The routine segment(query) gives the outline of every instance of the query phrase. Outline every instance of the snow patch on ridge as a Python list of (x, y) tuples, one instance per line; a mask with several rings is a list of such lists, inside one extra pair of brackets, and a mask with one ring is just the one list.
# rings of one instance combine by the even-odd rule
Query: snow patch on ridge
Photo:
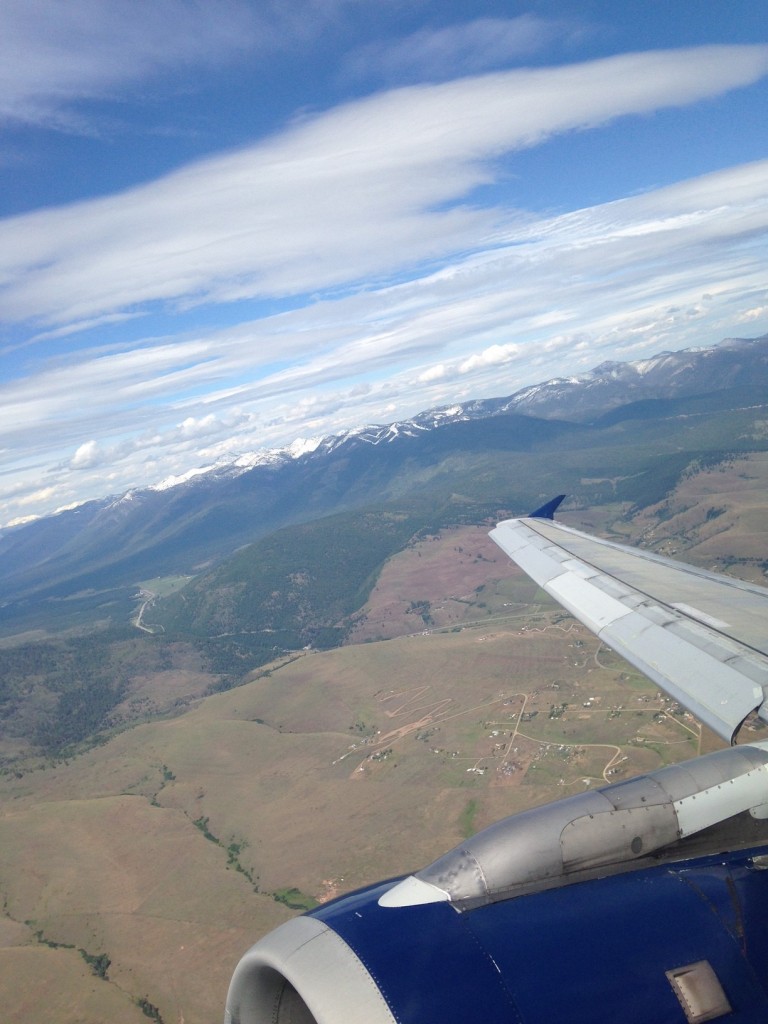
[[(168, 476), (156, 484), (150, 486), (146, 489), (159, 492), (164, 491), (185, 483), (197, 476), (206, 473), (211, 472), (215, 467), (211, 465), (193, 468), (182, 474)], [(120, 500), (130, 499), (134, 496), (130, 491)]]
[[(357, 425), (338, 434), (307, 438), (299, 437), (284, 447), (247, 452), (219, 459), (215, 464), (194, 468), (182, 474), (169, 476), (146, 490), (161, 491), (184, 485), (207, 474), (221, 478), (233, 478), (259, 467), (280, 465), (311, 454), (328, 455), (346, 445), (365, 444), (372, 446), (394, 442), (405, 437), (414, 437), (447, 424), (517, 412), (549, 418), (579, 418), (580, 411), (603, 392), (608, 408), (612, 394), (627, 402), (634, 393), (641, 397), (644, 388), (654, 388), (654, 376), (665, 375), (667, 389), (675, 381), (695, 372), (703, 358), (716, 360), (719, 350), (747, 349), (768, 339), (764, 337), (754, 339), (728, 338), (715, 347), (693, 347), (674, 352), (663, 352), (632, 362), (605, 361), (582, 375), (561, 377), (524, 387), (506, 397), (474, 400), (464, 405), (455, 404), (424, 411), (411, 418), (386, 424)], [(131, 500), (135, 494), (130, 491), (112, 504)]]

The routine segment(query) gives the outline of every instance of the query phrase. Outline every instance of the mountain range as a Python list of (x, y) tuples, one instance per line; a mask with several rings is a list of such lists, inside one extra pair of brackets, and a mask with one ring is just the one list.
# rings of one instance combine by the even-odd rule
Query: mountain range
[[(578, 467), (562, 453), (608, 444), (630, 445), (632, 434), (617, 435), (622, 423), (643, 421), (649, 429), (668, 416), (706, 417), (710, 413), (764, 405), (768, 391), (768, 335), (754, 339), (729, 338), (714, 347), (665, 352), (637, 362), (606, 362), (580, 377), (559, 378), (520, 390), (507, 397), (480, 400), (429, 410), (405, 421), (356, 428), (337, 435), (295, 443), (286, 449), (257, 452), (150, 487), (93, 501), (0, 533), (0, 623), (11, 629), (35, 607), (47, 613), (83, 605), (108, 610), (110, 604), (134, 598), (138, 581), (165, 575), (199, 573), (242, 546), (283, 527), (350, 510), (394, 503), (420, 509), (425, 522), (438, 511), (443, 519), (466, 513), (526, 512), (550, 484), (540, 462), (559, 472), (562, 488), (583, 489), (586, 463), (594, 462), (595, 476), (612, 477), (614, 496), (638, 502), (653, 475), (664, 482), (658, 459), (650, 470), (647, 447), (642, 458), (622, 457), (632, 473), (599, 466), (599, 456)], [(739, 436), (737, 427), (722, 443), (734, 446)], [(526, 459), (522, 478), (520, 457), (540, 452), (541, 459)], [(671, 445), (666, 460), (675, 468), (675, 450)], [(718, 448), (716, 436), (703, 447)], [(616, 489), (616, 479), (630, 481)]]

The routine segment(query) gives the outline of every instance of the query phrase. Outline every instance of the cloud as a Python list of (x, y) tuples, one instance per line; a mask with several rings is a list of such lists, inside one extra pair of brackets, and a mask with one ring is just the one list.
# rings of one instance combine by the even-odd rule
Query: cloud
[(75, 454), (69, 464), (69, 468), (76, 470), (91, 469), (98, 465), (101, 461), (98, 446), (95, 440), (90, 440), (79, 446)]
[(173, 310), (199, 304), (291, 296), (411, 271), (421, 263), (471, 248), (484, 248), (521, 217), (468, 204), (474, 189), (495, 179), (497, 158), (512, 150), (531, 146), (554, 134), (589, 127), (626, 115), (693, 102), (754, 81), (768, 70), (768, 47), (725, 47), (620, 56), (575, 66), (497, 73), (435, 86), (413, 86), (354, 102), (296, 124), (288, 131), (247, 149), (191, 165), (150, 184), (121, 194), (4, 220), (0, 244), (0, 316), (9, 321), (29, 320), (47, 329), (162, 304)]
[[(125, 99), (125, 93), (168, 81), (171, 74), (188, 74), (185, 87), (194, 89), (201, 70), (248, 57), (252, 60), (279, 53), (302, 52), (320, 36), (335, 29), (346, 9), (370, 5), (368, 0), (144, 0), (4, 0), (0, 7), (0, 122), (41, 125), (61, 131), (92, 133), (92, 114), (84, 112), (83, 101)], [(7, 150), (0, 159), (10, 159)], [(167, 87), (178, 89), (178, 82)]]
[(195, 438), (205, 437), (206, 435), (218, 433), (221, 429), (221, 423), (214, 414), (208, 414), (198, 418), (191, 416), (186, 418), (180, 425), (180, 431), (184, 437)]
[(470, 373), (476, 370), (505, 365), (519, 357), (521, 350), (519, 345), (512, 343), (504, 345), (493, 345), (479, 353), (471, 356), (460, 364), (458, 371), (462, 374)]
[(736, 318), (737, 322), (742, 323), (750, 323), (765, 318), (768, 314), (768, 306), (764, 305), (746, 310)]
[(46, 502), (55, 496), (56, 492), (56, 488), (52, 487), (45, 487), (47, 488), (37, 489), (29, 493), (18, 499), (18, 504), (22, 507), (39, 504), (41, 502)]
[[(143, 441), (139, 448), (191, 452), (196, 437), (232, 448), (285, 442), (311, 400), (323, 406), (327, 431), (338, 425), (338, 415), (373, 416), (393, 401), (412, 413), (430, 403), (437, 393), (462, 378), (477, 393), (499, 393), (531, 382), (533, 372), (561, 373), (563, 358), (600, 361), (602, 351), (670, 343), (692, 321), (717, 308), (740, 312), (764, 305), (764, 260), (756, 239), (768, 232), (767, 161), (718, 173), (617, 202), (526, 223), (525, 230), (497, 236), (493, 251), (459, 257), (452, 264), (405, 281), (190, 337), (149, 339), (126, 351), (85, 351), (0, 387), (0, 442), (12, 451), (81, 444), (83, 439), (153, 430), (159, 441)], [(125, 457), (131, 446), (103, 455), (107, 461)], [(88, 446), (74, 457), (82, 464), (96, 453)]]
[(418, 375), (418, 379), (419, 383), (429, 383), (443, 378), (446, 374), (446, 369), (445, 365), (441, 363), (427, 369)]
[(570, 32), (567, 23), (538, 17), (530, 13), (513, 18), (481, 18), (440, 28), (425, 28), (395, 41), (383, 39), (359, 48), (345, 60), (343, 67), (344, 74), (368, 78), (374, 73), (384, 82), (423, 81), (438, 81), (484, 71), (537, 52), (556, 38)]
[(214, 4), (198, 3), (191, 0), (85, 0), (4, 0), (0, 12), (0, 119), (38, 123), (61, 128), (83, 128), (83, 121), (71, 105), (82, 99), (107, 97), (114, 89), (152, 78), (172, 68), (214, 63), (227, 55), (240, 52), (254, 44), (257, 26), (247, 4), (234, 0), (219, 0)]
[[(6, 220), (0, 232), (0, 300), (11, 335), (29, 362), (11, 362), (0, 386), (0, 437), (6, 468), (0, 476), (0, 519), (175, 476), (229, 455), (340, 430), (352, 423), (379, 422), (468, 398), (507, 394), (540, 379), (587, 370), (605, 358), (637, 358), (661, 348), (713, 342), (732, 332), (739, 316), (756, 327), (766, 308), (764, 242), (768, 227), (768, 161), (736, 167), (603, 205), (547, 216), (473, 206), (473, 189), (500, 176), (496, 161), (511, 149), (626, 114), (694, 100), (754, 79), (768, 66), (766, 48), (718, 48), (646, 54), (551, 70), (502, 73), (374, 96), (304, 120), (258, 145), (196, 164), (126, 193)], [(283, 298), (279, 314), (250, 301), (197, 318), (195, 304), (264, 297)], [(205, 325), (227, 317), (241, 321), (215, 330)]]

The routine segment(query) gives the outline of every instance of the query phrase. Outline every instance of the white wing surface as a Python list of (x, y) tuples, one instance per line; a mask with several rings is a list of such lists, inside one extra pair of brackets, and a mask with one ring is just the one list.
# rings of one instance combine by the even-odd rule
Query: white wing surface
[(601, 540), (543, 518), (530, 517), (503, 521), (489, 535), (533, 580), (616, 651), (722, 737), (730, 742), (747, 715), (757, 708), (759, 716), (768, 722), (768, 590), (636, 549)]

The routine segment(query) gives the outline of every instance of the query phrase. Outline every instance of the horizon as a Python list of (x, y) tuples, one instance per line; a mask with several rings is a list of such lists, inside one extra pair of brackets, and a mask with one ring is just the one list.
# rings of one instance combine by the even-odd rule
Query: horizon
[(469, 18), (460, 3), (295, 0), (278, 8), (241, 0), (205, 7), (187, 0), (158, 0), (138, 18), (127, 0), (24, 3), (12, 0), (0, 11), (0, 47), (7, 73), (0, 80), (0, 118), (6, 144), (0, 167), (0, 308), (3, 324), (0, 384), (0, 519), (6, 526), (190, 473), (239, 452), (284, 449), (299, 438), (339, 435), (353, 424), (391, 423), (436, 408), (515, 393), (553, 378), (583, 375), (607, 360), (626, 362), (768, 332), (764, 250), (768, 218), (768, 152), (764, 114), (768, 92), (768, 26), (752, 4), (681, 1), (670, 9), (632, 2), (543, 0), (520, 4), (481, 0)]
[[(468, 398), (463, 402), (430, 407), (419, 411), (407, 418), (389, 421), (360, 423), (343, 428), (335, 433), (296, 438), (284, 445), (239, 452), (226, 453), (215, 463), (190, 468), (185, 474), (177, 476), (173, 475), (119, 492), (97, 495), (43, 514), (0, 525), (0, 533), (33, 523), (41, 519), (77, 509), (93, 501), (118, 502), (132, 496), (133, 492), (144, 490), (167, 490), (188, 482), (198, 476), (235, 465), (241, 461), (262, 456), (289, 454), (295, 457), (314, 451), (326, 440), (350, 435), (370, 429), (382, 429), (434, 413), (460, 412), (463, 406), (478, 401), (502, 401), (515, 398), (519, 394), (561, 381), (574, 382), (587, 380), (602, 368), (601, 364), (576, 377), (564, 376), (551, 378), (526, 385), (511, 394), (492, 395), (482, 399)], [(749, 338), (730, 336), (710, 346), (693, 346), (677, 350), (665, 350), (646, 356), (644, 360), (620, 362), (617, 365), (630, 365), (643, 361), (650, 362), (666, 355), (713, 349), (735, 342), (750, 344), (764, 340), (768, 335)], [(257, 460), (250, 465), (243, 466), (244, 470), (259, 465)], [(521, 413), (522, 416), (532, 415), (535, 419), (535, 414)]]

